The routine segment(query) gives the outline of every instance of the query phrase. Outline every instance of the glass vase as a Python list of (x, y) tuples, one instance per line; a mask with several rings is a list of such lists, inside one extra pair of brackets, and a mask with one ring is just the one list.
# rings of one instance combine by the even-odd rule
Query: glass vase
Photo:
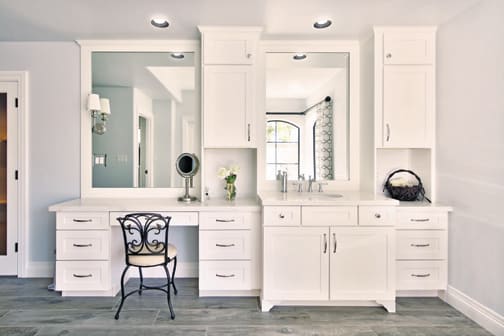
[(234, 183), (226, 183), (226, 200), (231, 201), (235, 200), (236, 196), (236, 187)]

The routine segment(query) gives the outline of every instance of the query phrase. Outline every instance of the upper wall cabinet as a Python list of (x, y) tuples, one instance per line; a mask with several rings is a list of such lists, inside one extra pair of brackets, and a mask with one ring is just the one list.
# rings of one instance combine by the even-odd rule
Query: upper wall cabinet
[(383, 50), (384, 64), (434, 64), (435, 48), (435, 41), (431, 33), (419, 32), (403, 33), (405, 32), (390, 32), (383, 35)]
[(434, 123), (435, 107), (435, 35), (436, 29), (432, 27), (376, 27), (375, 32), (375, 102), (376, 124), (376, 141), (377, 147), (390, 148), (431, 148), (434, 144), (435, 125)]
[(256, 66), (254, 62), (257, 52), (257, 45), (261, 29), (254, 27), (199, 27), (202, 34), (203, 56), (202, 72), (203, 122), (203, 143), (205, 148), (256, 148), (256, 116), (254, 103)]

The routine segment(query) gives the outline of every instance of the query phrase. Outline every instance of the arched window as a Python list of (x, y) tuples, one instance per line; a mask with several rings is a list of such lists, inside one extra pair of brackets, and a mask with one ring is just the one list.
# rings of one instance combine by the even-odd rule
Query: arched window
[(288, 175), (291, 179), (297, 179), (299, 172), (300, 146), (299, 148), (300, 136), (299, 127), (292, 123), (286, 121), (276, 120), (271, 120), (267, 122), (266, 134), (267, 136), (266, 160), (267, 164), (266, 175), (267, 180), (274, 180), (279, 170), (282, 171), (287, 171)]

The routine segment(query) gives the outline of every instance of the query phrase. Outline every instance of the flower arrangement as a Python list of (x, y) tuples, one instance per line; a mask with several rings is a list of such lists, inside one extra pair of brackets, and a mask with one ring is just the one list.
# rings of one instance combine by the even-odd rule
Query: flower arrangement
[(229, 200), (234, 200), (236, 196), (236, 189), (235, 182), (237, 177), (237, 173), (238, 173), (240, 169), (238, 165), (233, 165), (228, 168), (224, 167), (219, 168), (217, 175), (221, 178), (223, 178), (226, 182), (225, 191), (226, 189), (226, 199)]

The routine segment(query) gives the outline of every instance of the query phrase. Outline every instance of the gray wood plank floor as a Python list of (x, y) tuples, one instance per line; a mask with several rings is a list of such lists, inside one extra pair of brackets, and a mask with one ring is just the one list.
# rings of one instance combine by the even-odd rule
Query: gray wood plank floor
[[(143, 296), (133, 295), (127, 299), (118, 322), (113, 317), (120, 300), (119, 296), (112, 298), (62, 298), (59, 293), (46, 291), (51, 279), (20, 279), (0, 276), (0, 336), (31, 336), (66, 335), (77, 336), (182, 335), (186, 336), (201, 335), (213, 336), (256, 335), (313, 335), (364, 336), (425, 336), (429, 335), (444, 336), (486, 336), (491, 335), (465, 316), (442, 301), (434, 298), (399, 298), (396, 314), (388, 314), (382, 307), (276, 307), (269, 313), (260, 313), (258, 298), (198, 298), (197, 293), (197, 279), (177, 279), (179, 294), (173, 301), (176, 315), (175, 321), (170, 319), (165, 296), (157, 291), (144, 292)], [(136, 286), (137, 280), (130, 280), (128, 287)], [(147, 279), (155, 283), (161, 280)]]

